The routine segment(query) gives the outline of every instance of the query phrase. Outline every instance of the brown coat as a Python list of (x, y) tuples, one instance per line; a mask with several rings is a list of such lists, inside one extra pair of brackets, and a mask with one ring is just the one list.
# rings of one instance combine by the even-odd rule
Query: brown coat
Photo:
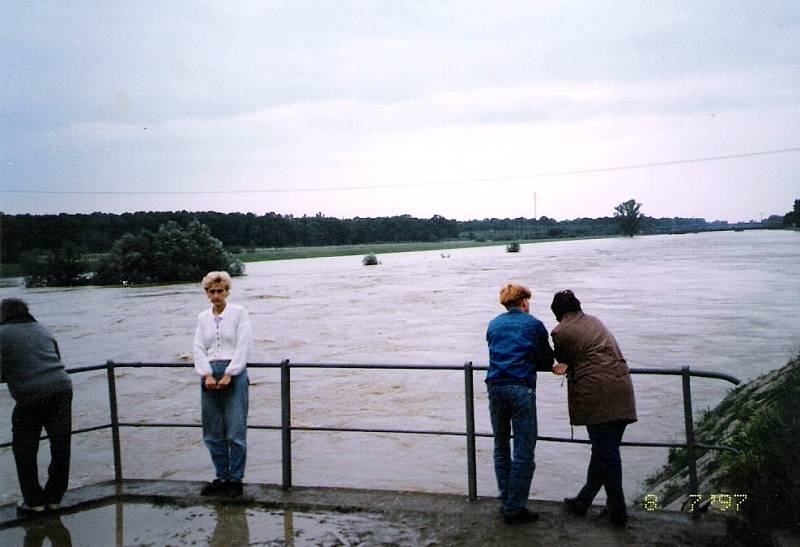
[(625, 359), (614, 337), (601, 321), (595, 317), (580, 312), (567, 314), (551, 332), (557, 361), (568, 365), (568, 402), (571, 425), (591, 425), (616, 421), (633, 422), (637, 421), (633, 386)]

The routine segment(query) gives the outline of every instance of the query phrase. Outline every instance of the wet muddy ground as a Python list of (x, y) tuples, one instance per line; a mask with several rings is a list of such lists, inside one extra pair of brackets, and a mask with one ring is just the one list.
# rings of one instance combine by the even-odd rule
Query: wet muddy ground
[(684, 514), (662, 511), (633, 513), (626, 529), (614, 528), (599, 516), (601, 507), (594, 507), (587, 517), (577, 517), (566, 513), (560, 503), (534, 500), (528, 506), (542, 515), (538, 523), (506, 526), (498, 514), (496, 500), (484, 496), (471, 503), (465, 497), (442, 494), (327, 488), (297, 488), (285, 493), (276, 486), (247, 484), (244, 497), (235, 500), (203, 498), (197, 494), (203, 483), (176, 481), (126, 481), (118, 491), (112, 482), (68, 491), (63, 512), (39, 518), (17, 520), (11, 505), (0, 507), (0, 545), (21, 545), (27, 541), (39, 546), (45, 537), (54, 545), (363, 545), (503, 545), (730, 545), (723, 520), (716, 516), (708, 516), (696, 521)]

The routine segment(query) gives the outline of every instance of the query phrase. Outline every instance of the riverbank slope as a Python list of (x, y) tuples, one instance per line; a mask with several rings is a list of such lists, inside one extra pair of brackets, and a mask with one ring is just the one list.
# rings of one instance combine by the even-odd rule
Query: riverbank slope
[(702, 443), (731, 447), (734, 451), (698, 450), (697, 473), (699, 480), (698, 492), (692, 498), (687, 494), (688, 474), (686, 449), (671, 450), (668, 462), (661, 472), (647, 480), (649, 497), (640, 503), (655, 503), (672, 510), (690, 510), (694, 503), (700, 510), (734, 515), (738, 519), (730, 524), (744, 533), (757, 535), (767, 541), (776, 529), (792, 533), (800, 544), (800, 430), (800, 406), (796, 403), (800, 395), (800, 354), (784, 366), (734, 389), (715, 408), (705, 411), (695, 425), (696, 438)]

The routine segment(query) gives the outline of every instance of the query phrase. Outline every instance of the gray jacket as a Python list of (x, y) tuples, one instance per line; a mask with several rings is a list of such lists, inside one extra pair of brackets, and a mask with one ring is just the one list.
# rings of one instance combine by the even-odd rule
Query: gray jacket
[(47, 329), (35, 321), (7, 323), (0, 325), (0, 381), (8, 383), (10, 394), (18, 403), (31, 402), (47, 395), (71, 389), (72, 383), (61, 361), (57, 343)]

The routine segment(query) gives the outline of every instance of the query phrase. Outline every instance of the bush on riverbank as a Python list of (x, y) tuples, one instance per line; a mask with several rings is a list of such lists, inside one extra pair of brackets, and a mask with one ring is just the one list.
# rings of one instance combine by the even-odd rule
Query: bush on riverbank
[[(706, 412), (696, 424), (696, 435), (699, 442), (732, 447), (738, 452), (697, 450), (697, 466), (700, 485), (698, 494), (704, 494), (707, 499), (711, 493), (743, 494), (747, 496), (736, 513), (732, 507), (728, 510), (743, 518), (747, 529), (782, 528), (800, 531), (800, 408), (796, 401), (800, 394), (800, 354), (786, 365), (734, 390), (714, 409)], [(686, 449), (671, 449), (668, 463), (658, 475), (647, 480), (647, 484), (663, 506), (680, 502), (685, 499), (687, 490)], [(720, 500), (717, 507), (712, 504), (711, 509), (725, 510)]]
[(175, 222), (171, 221), (161, 225), (156, 233), (144, 230), (138, 235), (126, 234), (114, 243), (111, 253), (99, 266), (95, 282), (99, 284), (115, 284), (194, 281), (199, 281), (208, 271), (227, 270), (232, 276), (244, 274), (244, 267), (240, 262), (236, 263), (224, 249), (221, 242), (210, 234), (208, 227), (196, 221), (191, 221), (185, 229)]
[(76, 246), (68, 242), (58, 249), (45, 252), (36, 250), (23, 254), (20, 259), (19, 268), (23, 275), (27, 287), (66, 286), (78, 286), (88, 284), (93, 275), (90, 263)]
[(244, 276), (245, 264), (226, 253), (219, 240), (211, 236), (208, 227), (196, 221), (192, 221), (184, 228), (175, 222), (168, 222), (160, 226), (155, 233), (143, 229), (138, 235), (127, 233), (115, 242), (110, 254), (94, 262), (73, 245), (67, 244), (57, 251), (35, 252), (24, 255), (20, 265), (28, 287), (59, 286), (136, 284), (199, 281), (209, 271), (226, 270), (233, 276)]

